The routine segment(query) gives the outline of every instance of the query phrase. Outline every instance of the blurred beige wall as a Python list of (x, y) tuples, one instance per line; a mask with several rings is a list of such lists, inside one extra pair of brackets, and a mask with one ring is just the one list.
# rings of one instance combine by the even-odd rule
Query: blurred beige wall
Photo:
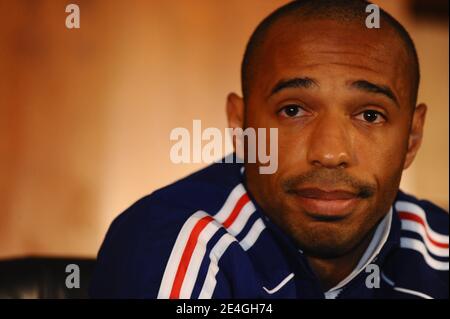
[[(36, 254), (94, 256), (112, 219), (137, 199), (205, 165), (195, 164), (174, 165), (169, 159), (170, 146), (169, 133), (175, 127), (192, 127), (192, 119), (201, 119), (203, 127), (226, 127), (225, 98), (229, 91), (240, 92), (239, 69), (245, 43), (258, 22), (274, 9), (286, 2), (279, 0), (216, 0), (113, 1), (87, 0), (71, 2), (79, 4), (81, 11), (81, 29), (69, 30), (65, 28), (65, 6), (70, 2), (53, 0), (19, 1), (0, 0), (0, 200), (2, 207), (0, 214), (0, 257)], [(422, 83), (419, 99), (430, 104), (424, 144), (414, 164), (406, 173), (401, 186), (406, 190), (448, 208), (448, 26), (435, 23), (417, 23), (405, 12), (406, 1), (386, 1), (375, 1), (384, 6), (406, 25), (417, 44), (422, 68)]]

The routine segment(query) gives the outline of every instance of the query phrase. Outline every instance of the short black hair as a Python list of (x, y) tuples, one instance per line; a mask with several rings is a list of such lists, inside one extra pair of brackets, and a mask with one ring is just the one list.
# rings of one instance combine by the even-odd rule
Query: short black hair
[[(284, 17), (293, 16), (296, 18), (327, 18), (344, 22), (346, 21), (351, 22), (360, 19), (365, 19), (367, 15), (365, 8), (372, 3), (364, 0), (295, 0), (277, 9), (268, 16), (260, 23), (252, 34), (247, 44), (241, 67), (241, 78), (242, 92), (245, 102), (249, 94), (249, 89), (253, 74), (257, 64), (255, 60), (257, 60), (256, 54), (266, 38), (268, 31), (275, 22)], [(380, 20), (387, 23), (397, 32), (405, 47), (412, 63), (411, 68), (413, 72), (412, 85), (412, 101), (415, 107), (417, 99), (420, 77), (419, 61), (416, 49), (413, 41), (406, 29), (393, 17), (380, 7)]]

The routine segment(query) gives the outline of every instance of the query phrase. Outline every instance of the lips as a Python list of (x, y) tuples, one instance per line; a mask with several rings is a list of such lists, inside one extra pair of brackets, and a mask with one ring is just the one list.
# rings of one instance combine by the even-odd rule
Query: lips
[(301, 206), (308, 215), (314, 219), (322, 221), (333, 221), (342, 219), (348, 216), (359, 202), (360, 198), (357, 193), (345, 190), (325, 190), (317, 188), (305, 188), (292, 191), (290, 193), (295, 196), (295, 199), (299, 206)]
[(297, 190), (295, 192), (298, 196), (302, 196), (302, 197), (320, 200), (346, 200), (351, 199), (357, 197), (357, 194), (347, 191), (343, 190), (339, 190), (327, 191), (316, 188), (307, 188), (303, 189)]

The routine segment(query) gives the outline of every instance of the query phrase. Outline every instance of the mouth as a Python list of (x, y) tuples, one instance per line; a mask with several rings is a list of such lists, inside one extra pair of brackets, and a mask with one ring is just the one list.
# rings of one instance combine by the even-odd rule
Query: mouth
[(319, 221), (339, 221), (349, 216), (361, 198), (358, 193), (351, 191), (338, 189), (326, 190), (318, 188), (303, 188), (289, 191), (288, 193), (295, 196), (294, 197), (299, 206), (303, 208), (308, 216)]

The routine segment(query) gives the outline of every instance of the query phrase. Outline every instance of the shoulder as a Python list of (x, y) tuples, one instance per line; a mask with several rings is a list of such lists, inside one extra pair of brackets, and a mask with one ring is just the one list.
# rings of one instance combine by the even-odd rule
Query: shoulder
[[(240, 181), (240, 169), (234, 164), (214, 164), (179, 181), (161, 189), (137, 201), (115, 219), (110, 226), (105, 239), (98, 254), (97, 267), (91, 286), (91, 296), (96, 297), (110, 297), (155, 298), (164, 276), (168, 272), (172, 277), (176, 276), (177, 267), (184, 262), (188, 265), (203, 251), (203, 255), (210, 248), (212, 241), (219, 241), (227, 247), (235, 245), (235, 239), (222, 227), (240, 204), (241, 211), (248, 202), (244, 188)], [(173, 277), (165, 280), (174, 281)]]
[(416, 197), (399, 192), (394, 206), (400, 225), (399, 249), (393, 257), (396, 265), (395, 270), (392, 274), (395, 282), (394, 290), (403, 297), (437, 298), (448, 298), (449, 244), (449, 216), (446, 211), (429, 201), (417, 199)]
[[(395, 202), (395, 208), (401, 220), (414, 222), (419, 225), (428, 232), (429, 237), (436, 237), (436, 239), (442, 239), (448, 243), (449, 227), (449, 216), (448, 212), (438, 206), (427, 200), (419, 199), (413, 196), (400, 191)], [(440, 234), (444, 236), (439, 236)]]
[(230, 194), (240, 183), (240, 175), (239, 168), (234, 164), (222, 164), (218, 163), (209, 166), (171, 184), (155, 191), (137, 201), (116, 218), (115, 218), (110, 227), (108, 234), (112, 236), (116, 233), (126, 232), (142, 229), (146, 232), (154, 230), (162, 231), (164, 229), (176, 229), (198, 211), (211, 212), (219, 210)]
[(241, 182), (239, 170), (234, 165), (222, 164), (213, 164), (178, 181), (160, 189), (140, 199), (128, 208), (113, 221), (108, 231), (108, 237), (122, 236), (131, 237), (144, 234), (170, 236), (172, 232), (177, 233), (187, 221), (200, 219), (213, 215), (225, 206), (230, 205), (244, 195), (245, 190)]

